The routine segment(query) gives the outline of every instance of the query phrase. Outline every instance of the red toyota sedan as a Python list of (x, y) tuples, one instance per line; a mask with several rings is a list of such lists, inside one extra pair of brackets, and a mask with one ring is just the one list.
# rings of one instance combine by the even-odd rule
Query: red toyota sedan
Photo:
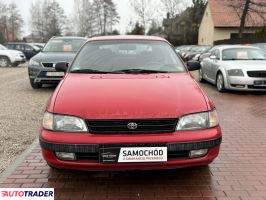
[(64, 78), (60, 83), (49, 101), (44, 115), (42, 128), (40, 132), (40, 144), (42, 148), (43, 157), (51, 167), (62, 169), (91, 170), (124, 170), (147, 169), (165, 169), (204, 165), (211, 163), (218, 155), (222, 136), (215, 107), (188, 71), (198, 70), (200, 65), (191, 61), (187, 68), (176, 54), (174, 48), (165, 40), (159, 37), (137, 36), (108, 36), (93, 38), (87, 41), (71, 64), (61, 62), (56, 65), (56, 70), (67, 72)]

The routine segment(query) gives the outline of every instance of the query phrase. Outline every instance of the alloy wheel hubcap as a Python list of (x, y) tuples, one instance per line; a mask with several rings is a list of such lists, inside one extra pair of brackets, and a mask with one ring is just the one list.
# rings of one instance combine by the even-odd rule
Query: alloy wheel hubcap
[(7, 65), (7, 60), (3, 58), (1, 59), (0, 60), (0, 66), (2, 67), (6, 67)]
[(223, 86), (223, 79), (222, 75), (219, 74), (218, 76), (217, 85), (218, 89), (221, 90)]

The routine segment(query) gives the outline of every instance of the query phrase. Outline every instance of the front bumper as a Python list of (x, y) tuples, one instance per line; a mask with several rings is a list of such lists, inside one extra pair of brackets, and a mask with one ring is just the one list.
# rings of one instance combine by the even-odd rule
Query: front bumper
[(254, 84), (256, 80), (257, 81), (266, 81), (266, 78), (256, 78), (248, 77), (246, 74), (244, 77), (230, 76), (228, 76), (228, 88), (226, 88), (230, 90), (245, 91), (266, 91), (266, 85), (258, 85)]
[(53, 68), (47, 68), (40, 66), (28, 66), (28, 70), (29, 78), (33, 80), (34, 80), (35, 83), (46, 84), (58, 84), (63, 78), (63, 76), (47, 76), (47, 72), (55, 72), (57, 71)]
[(26, 57), (24, 56), (17, 56), (19, 57), (14, 57), (11, 61), (12, 64), (18, 64), (16, 65), (21, 64), (22, 64), (26, 62)]
[[(170, 133), (168, 134), (147, 134), (139, 135), (141, 134), (129, 135), (102, 135), (61, 133), (44, 130), (41, 130), (40, 137), (40, 144), (42, 148), (42, 153), (45, 160), (51, 165), (57, 168), (81, 170), (121, 170), (152, 169), (166, 169), (187, 167), (192, 166), (205, 165), (210, 163), (218, 156), (221, 142), (221, 132), (220, 127), (210, 129), (195, 131)], [(150, 163), (126, 163), (104, 164), (100, 162), (99, 155), (99, 150), (101, 147), (107, 145), (115, 145), (121, 147), (144, 147), (165, 145), (167, 147), (168, 155), (168, 162)], [(54, 152), (65, 152), (69, 153), (94, 155), (96, 159), (88, 160), (84, 159), (80, 160), (78, 159), (73, 161), (59, 160)], [(183, 156), (179, 157), (173, 154), (179, 155), (181, 153), (188, 152), (191, 150), (198, 150), (200, 149), (208, 149), (208, 153), (204, 156), (199, 158), (191, 158)]]

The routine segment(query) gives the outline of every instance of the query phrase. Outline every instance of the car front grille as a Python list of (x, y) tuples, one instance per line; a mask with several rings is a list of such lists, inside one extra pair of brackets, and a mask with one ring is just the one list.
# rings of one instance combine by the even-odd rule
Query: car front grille
[[(87, 120), (86, 122), (88, 126), (90, 134), (128, 134), (132, 133), (136, 134), (147, 133), (169, 133), (174, 132), (178, 121), (178, 119), (147, 119), (139, 120), (141, 119), (136, 120), (132, 119), (134, 120)], [(129, 123), (133, 123), (137, 124), (137, 128), (133, 130), (128, 128)]]
[(53, 68), (54, 63), (42, 63), (43, 66), (49, 68)]
[(248, 71), (247, 73), (249, 77), (260, 78), (266, 78), (266, 71)]
[(188, 158), (190, 150), (208, 149), (212, 148), (221, 144), (223, 138), (216, 138), (218, 139), (207, 141), (192, 142), (182, 143), (162, 143), (156, 144), (158, 143), (148, 144), (111, 144), (113, 145), (105, 144), (67, 144), (51, 143), (44, 141), (40, 139), (40, 144), (42, 148), (55, 152), (62, 152), (75, 153), (77, 161), (99, 162), (100, 152), (100, 148), (116, 148), (149, 147), (167, 147), (168, 161), (177, 159), (181, 159)]
[(248, 85), (248, 88), (251, 89), (264, 90), (266, 90), (266, 86), (260, 86)]

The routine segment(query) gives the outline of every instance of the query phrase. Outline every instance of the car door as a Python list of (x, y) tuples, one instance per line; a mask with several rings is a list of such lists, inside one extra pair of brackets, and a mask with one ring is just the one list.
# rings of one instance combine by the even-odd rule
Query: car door
[(214, 55), (215, 50), (211, 50), (213, 51), (210, 51), (209, 56), (203, 59), (202, 64), (202, 70), (204, 77), (205, 78), (209, 80), (212, 78), (210, 78), (211, 76), (211, 68), (213, 61), (213, 59), (209, 58)]
[(209, 77), (214, 81), (216, 81), (216, 75), (217, 71), (219, 68), (221, 61), (220, 62), (221, 57), (220, 55), (220, 51), (221, 50), (217, 49), (213, 52), (213, 56), (217, 57), (215, 58), (217, 59), (212, 59), (212, 63), (210, 67), (209, 75), (210, 75)]
[(34, 48), (29, 45), (26, 44), (24, 45), (25, 49), (25, 54), (27, 58), (28, 59), (32, 58), (35, 54), (35, 52)]

